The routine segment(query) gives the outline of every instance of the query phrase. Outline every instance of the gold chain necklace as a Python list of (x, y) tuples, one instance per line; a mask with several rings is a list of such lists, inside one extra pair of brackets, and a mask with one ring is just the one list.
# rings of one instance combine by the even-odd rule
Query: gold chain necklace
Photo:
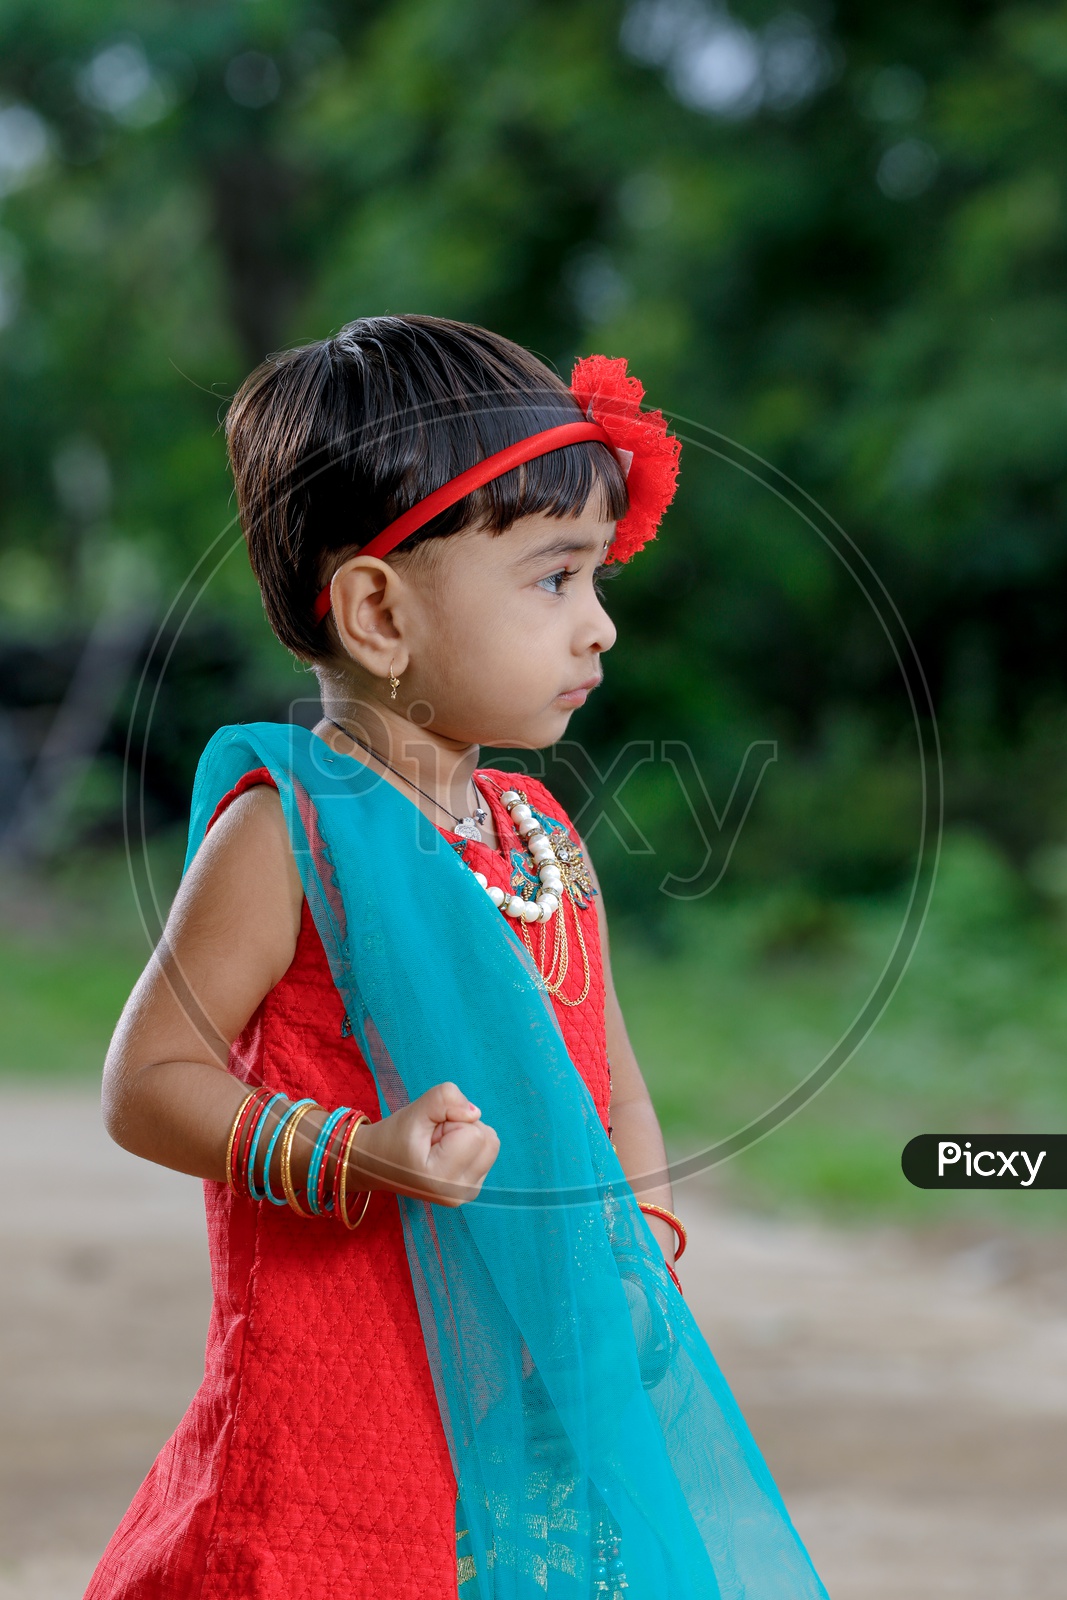
[[(588, 997), (591, 980), (591, 971), (578, 907), (573, 890), (568, 885), (565, 900), (561, 903), (556, 923), (555, 941), (549, 971), (545, 973), (544, 962), (547, 933), (543, 923), (540, 929), (540, 953), (534, 957), (532, 941), (525, 923), (520, 923), (520, 931), (527, 947), (542, 974), (549, 992), (563, 1005), (578, 1006)], [(569, 967), (569, 952), (565, 913), (565, 906), (569, 899), (574, 909), (574, 921), (583, 963), (584, 985), (581, 994), (574, 998), (566, 998), (561, 991)]]
[[(516, 920), (520, 934), (545, 983), (548, 992), (562, 1004), (573, 1007), (585, 1002), (591, 985), (591, 971), (573, 878), (579, 870), (571, 866), (575, 847), (567, 840), (555, 846), (534, 816), (525, 792), (515, 789), (502, 790), (494, 783), (497, 792), (526, 848), (540, 882), (533, 902), (522, 896), (508, 896), (487, 886), (482, 875), (477, 875), (495, 903)], [(568, 900), (571, 904), (583, 967), (583, 989), (578, 997), (567, 998), (561, 992), (569, 969), (570, 953), (565, 911)], [(534, 920), (539, 922), (539, 953), (535, 954), (527, 923)], [(547, 921), (554, 923), (552, 955), (546, 971)]]

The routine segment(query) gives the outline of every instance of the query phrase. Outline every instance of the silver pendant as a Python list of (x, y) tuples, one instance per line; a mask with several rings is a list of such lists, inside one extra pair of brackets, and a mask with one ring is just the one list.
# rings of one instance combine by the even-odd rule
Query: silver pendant
[(482, 832), (473, 818), (466, 817), (457, 822), (454, 832), (459, 836), (474, 841), (481, 842), (483, 838)]

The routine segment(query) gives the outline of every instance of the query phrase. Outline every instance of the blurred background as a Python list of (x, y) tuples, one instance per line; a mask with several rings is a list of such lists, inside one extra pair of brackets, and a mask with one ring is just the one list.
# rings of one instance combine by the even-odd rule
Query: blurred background
[[(216, 726), (243, 719), (308, 717), (314, 682), (270, 636), (236, 529), (221, 426), (229, 396), (267, 351), (327, 335), (360, 314), (416, 310), (484, 323), (532, 348), (566, 375), (577, 354), (624, 355), (686, 442), (678, 498), (656, 542), (612, 578), (606, 601), (620, 629), (603, 688), (538, 770), (570, 808), (596, 860), (612, 921), (617, 986), (673, 1150), (682, 1156), (733, 1140), (704, 1189), (768, 1226), (835, 1229), (863, 1251), (890, 1237), (977, 1273), (977, 1287), (1067, 1304), (1060, 1195), (922, 1194), (901, 1179), (899, 1150), (918, 1131), (1062, 1131), (1067, 913), (1067, 5), (900, 0), (893, 6), (823, 0), (238, 0), (0, 3), (0, 997), (0, 1068), (13, 1093), (92, 1094), (109, 1034), (177, 883), (194, 763)], [(760, 1143), (741, 1130), (810, 1079), (822, 1092)]]

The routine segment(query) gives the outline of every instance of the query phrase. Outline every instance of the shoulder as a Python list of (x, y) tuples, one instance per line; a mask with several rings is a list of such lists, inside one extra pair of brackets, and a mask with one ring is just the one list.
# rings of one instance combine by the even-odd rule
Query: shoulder
[(573, 824), (564, 807), (541, 780), (524, 774), (489, 768), (482, 768), (505, 790), (511, 788), (524, 795), (528, 803), (542, 821), (549, 820), (566, 829), (577, 840), (577, 834)]
[(247, 773), (218, 803), (203, 839), (185, 874), (174, 909), (180, 919), (236, 920), (246, 928), (272, 929), (287, 966), (299, 928), (304, 892), (289, 841), (288, 830), (277, 789), (268, 772), (264, 769)]
[(265, 869), (289, 856), (288, 831), (276, 785), (266, 769), (246, 773), (219, 802), (208, 824), (204, 837), (191, 865), (191, 874), (198, 866), (202, 872), (208, 863), (216, 873), (225, 867), (229, 873), (251, 870), (260, 858)]
[[(209, 831), (238, 798), (252, 790), (260, 789), (276, 791), (277, 786), (267, 767), (260, 767), (244, 774), (233, 787), (219, 801), (207, 824), (205, 831)], [(246, 806), (243, 810), (247, 813), (251, 807)], [(261, 798), (256, 804), (262, 806), (263, 802)]]

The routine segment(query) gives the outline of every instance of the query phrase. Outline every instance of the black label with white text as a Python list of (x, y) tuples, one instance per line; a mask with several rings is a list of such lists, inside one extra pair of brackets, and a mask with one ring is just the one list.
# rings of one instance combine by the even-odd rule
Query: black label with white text
[(901, 1163), (904, 1175), (912, 1185), (927, 1189), (1067, 1189), (1067, 1135), (922, 1134), (910, 1140), (902, 1152)]

